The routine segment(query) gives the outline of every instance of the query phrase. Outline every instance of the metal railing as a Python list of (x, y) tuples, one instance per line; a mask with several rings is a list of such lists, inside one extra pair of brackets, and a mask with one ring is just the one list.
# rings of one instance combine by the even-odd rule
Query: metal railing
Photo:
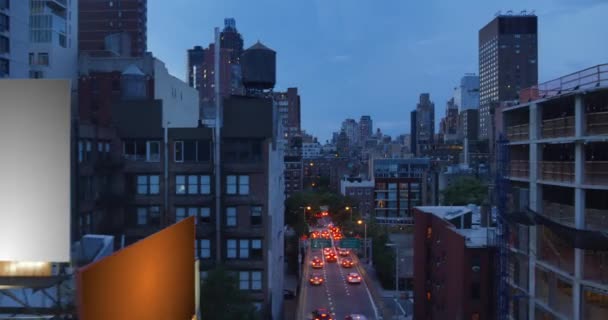
[(573, 206), (552, 202), (547, 201), (543, 201), (543, 208), (542, 215), (543, 215), (563, 225), (574, 227), (575, 225), (575, 214)]
[(608, 134), (608, 111), (604, 112), (594, 112), (586, 114), (586, 134), (591, 135), (603, 135)]
[(543, 120), (542, 123), (542, 138), (546, 138), (567, 137), (574, 136), (575, 132), (575, 121), (574, 116), (567, 116), (553, 119)]
[(585, 161), (585, 183), (589, 184), (598, 185), (608, 185), (608, 161)]
[(507, 137), (509, 141), (522, 141), (529, 140), (529, 124), (527, 123), (525, 124), (509, 126), (507, 128)]
[(560, 94), (581, 89), (588, 89), (598, 87), (608, 87), (608, 64), (602, 64), (589, 68), (549, 81), (520, 90), (519, 95), (519, 99), (521, 103), (536, 100), (542, 98), (548, 98), (560, 95)]
[(525, 160), (511, 160), (510, 165), (510, 177), (514, 177), (527, 178), (529, 177), (529, 161)]
[(608, 229), (608, 210), (604, 210), (591, 208), (587, 208), (585, 211), (585, 229), (589, 230), (600, 231), (604, 231)]
[(574, 182), (574, 162), (564, 161), (543, 161), (539, 163), (539, 168), (541, 180), (553, 181), (562, 182)]

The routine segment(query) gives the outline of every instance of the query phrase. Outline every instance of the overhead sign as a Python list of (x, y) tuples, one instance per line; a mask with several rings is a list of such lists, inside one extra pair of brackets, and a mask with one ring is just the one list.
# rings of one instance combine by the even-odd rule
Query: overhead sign
[(318, 248), (331, 247), (331, 240), (327, 239), (311, 239), (311, 247), (314, 248)]
[(360, 248), (361, 244), (360, 243), (360, 239), (354, 238), (345, 238), (341, 240), (340, 241), (340, 247), (343, 248)]

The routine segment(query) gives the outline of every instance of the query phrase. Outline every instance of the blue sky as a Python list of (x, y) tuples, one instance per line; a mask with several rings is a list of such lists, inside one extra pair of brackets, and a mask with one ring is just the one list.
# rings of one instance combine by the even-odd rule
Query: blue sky
[(277, 91), (294, 86), (299, 88), (302, 104), (302, 127), (323, 141), (329, 138), (345, 118), (358, 118), (364, 114), (371, 115), (375, 126), (392, 136), (409, 132), (409, 112), (414, 108), (421, 92), (429, 92), (435, 104), (437, 121), (444, 113), (446, 101), (451, 97), (454, 87), (464, 73), (478, 72), (477, 38), (479, 29), (492, 19), (497, 11), (534, 10), (539, 19), (539, 79), (545, 81), (591, 66), (608, 62), (608, 18), (608, 0), (538, 0), (532, 1), (512, 0), (505, 1), (491, 0), (438, 0), (418, 1), (396, 0), (188, 0), (149, 0), (148, 5), (148, 49), (165, 62), (174, 75), (185, 79), (187, 49), (197, 45), (207, 46), (213, 39), (213, 27), (222, 27), (224, 17), (234, 17), (247, 47), (259, 40), (277, 52)]

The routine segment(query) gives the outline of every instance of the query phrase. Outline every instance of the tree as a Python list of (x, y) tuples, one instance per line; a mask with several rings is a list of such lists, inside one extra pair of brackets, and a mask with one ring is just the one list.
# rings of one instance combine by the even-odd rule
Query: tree
[(217, 268), (209, 271), (208, 275), (201, 285), (201, 300), (200, 304), (202, 317), (204, 319), (229, 320), (259, 320), (260, 317), (254, 306), (252, 301), (248, 295), (239, 289), (238, 280), (221, 266)]
[(487, 186), (484, 186), (481, 181), (473, 177), (462, 177), (459, 178), (442, 192), (444, 205), (465, 205), (472, 204), (481, 205), (487, 197)]

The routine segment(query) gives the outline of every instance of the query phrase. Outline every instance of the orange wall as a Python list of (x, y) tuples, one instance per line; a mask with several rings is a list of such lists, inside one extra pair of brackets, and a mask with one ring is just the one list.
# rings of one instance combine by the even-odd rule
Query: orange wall
[(190, 320), (195, 312), (194, 297), (195, 293), (194, 282), (194, 247), (195, 231), (194, 218), (190, 217), (142, 240), (99, 261), (80, 269), (78, 273), (79, 316), (81, 320), (124, 320), (153, 319)]

